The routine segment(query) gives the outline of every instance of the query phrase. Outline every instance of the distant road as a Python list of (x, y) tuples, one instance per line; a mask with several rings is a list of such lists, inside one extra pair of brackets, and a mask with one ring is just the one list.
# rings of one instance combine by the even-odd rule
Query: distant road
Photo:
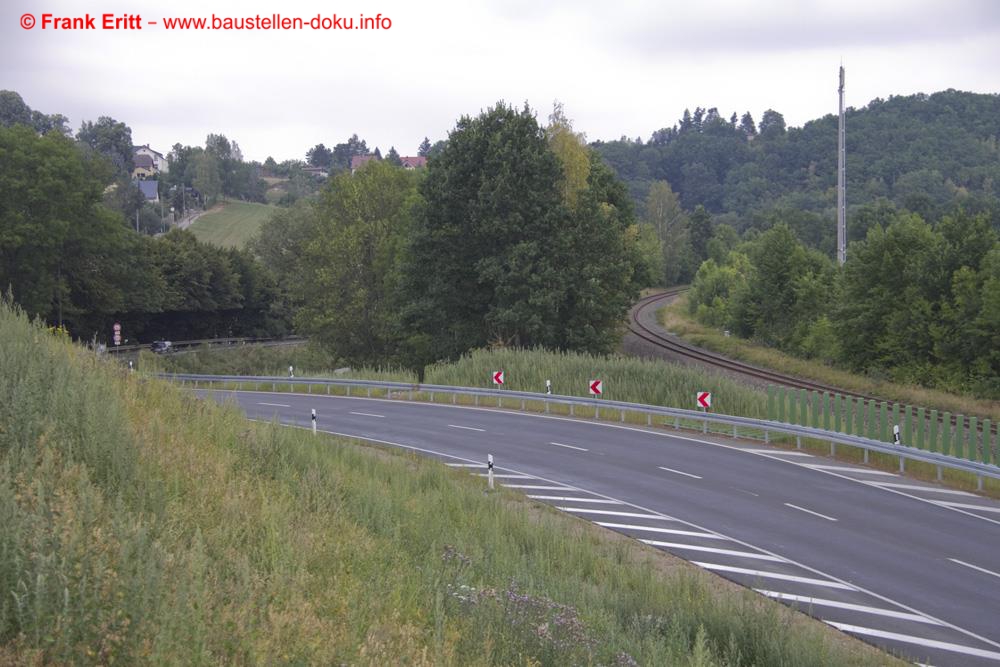
[(310, 410), (316, 409), (321, 430), (410, 449), (474, 474), (484, 474), (487, 453), (495, 455), (499, 483), (572, 514), (633, 537), (805, 611), (857, 637), (932, 665), (998, 665), (1000, 654), (1000, 502), (800, 452), (609, 423), (487, 409), (372, 399), (257, 392), (216, 392), (217, 401), (235, 400), (250, 417), (308, 427)]

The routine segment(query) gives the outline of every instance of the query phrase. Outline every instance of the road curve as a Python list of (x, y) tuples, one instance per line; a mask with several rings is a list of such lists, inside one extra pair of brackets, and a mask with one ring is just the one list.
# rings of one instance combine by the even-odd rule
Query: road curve
[(484, 473), (487, 453), (495, 455), (499, 482), (538, 500), (650, 544), (798, 608), (857, 637), (922, 662), (937, 665), (999, 665), (1000, 656), (1000, 502), (798, 452), (660, 430), (519, 412), (389, 400), (257, 392), (199, 392), (222, 401), (235, 401), (249, 417), (308, 427), (310, 410), (316, 409), (320, 430), (412, 449), (477, 474)]

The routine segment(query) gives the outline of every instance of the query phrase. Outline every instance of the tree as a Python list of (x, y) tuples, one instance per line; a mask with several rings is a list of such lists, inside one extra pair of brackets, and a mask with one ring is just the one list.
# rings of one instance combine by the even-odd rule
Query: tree
[(418, 152), (418, 156), (425, 157), (429, 157), (432, 145), (428, 138), (426, 136), (419, 145)]
[(563, 202), (571, 209), (576, 208), (580, 194), (587, 188), (590, 169), (590, 152), (586, 145), (585, 135), (573, 131), (571, 120), (566, 117), (561, 103), (555, 102), (546, 132), (549, 145), (552, 151), (559, 158), (563, 174), (561, 186)]
[(782, 114), (769, 108), (763, 113), (760, 124), (759, 133), (761, 138), (767, 140), (771, 140), (785, 135), (786, 129), (785, 121)]
[(358, 134), (353, 134), (347, 141), (336, 145), (333, 150), (333, 155), (332, 168), (337, 169), (349, 170), (351, 165), (351, 157), (356, 156), (368, 155), (369, 152), (365, 141), (358, 138)]
[(747, 139), (751, 139), (757, 136), (757, 129), (753, 117), (748, 110), (740, 119), (739, 129)]
[(378, 365), (387, 363), (397, 354), (400, 331), (398, 313), (399, 256), (410, 225), (413, 208), (417, 203), (416, 174), (394, 167), (387, 162), (373, 162), (353, 175), (344, 172), (334, 178), (315, 206), (312, 233), (304, 242), (298, 281), (301, 309), (295, 318), (301, 330), (322, 343), (333, 353), (351, 364)]
[(390, 164), (398, 167), (402, 166), (402, 161), (396, 149), (392, 146), (386, 156), (386, 161)]
[(698, 205), (690, 217), (690, 236), (692, 249), (699, 262), (702, 261), (708, 257), (707, 245), (713, 234), (712, 220), (710, 216), (703, 206)]
[(329, 168), (333, 162), (333, 152), (320, 143), (307, 151), (306, 158), (309, 165), (314, 167)]
[(213, 205), (222, 191), (222, 181), (220, 173), (219, 159), (214, 152), (206, 150), (196, 155), (193, 159), (194, 175), (193, 186), (205, 200), (207, 206)]
[(627, 191), (592, 154), (587, 190), (580, 194), (576, 211), (570, 212), (562, 197), (563, 168), (527, 105), (519, 112), (501, 103), (474, 118), (462, 117), (441, 154), (430, 162), (421, 189), (425, 202), (415, 227), (406, 258), (404, 324), (409, 336), (410, 364), (417, 368), (435, 359), (454, 358), (471, 348), (492, 344), (528, 347), (537, 345), (597, 351), (609, 350), (635, 290), (636, 249), (628, 244), (624, 232), (633, 223)]
[(19, 94), (13, 91), (5, 90), (0, 90), (0, 125), (7, 127), (17, 124), (21, 124), (27, 126), (32, 126), (32, 111)]
[(101, 116), (96, 122), (84, 121), (77, 135), (77, 140), (99, 154), (108, 159), (117, 174), (121, 176), (130, 176), (133, 168), (133, 145), (130, 127), (107, 116)]
[(373, 154), (375, 160), (380, 160), (382, 159), (382, 155), (380, 150), (377, 146)]
[(688, 217), (683, 210), (677, 197), (667, 181), (656, 181), (651, 185), (645, 201), (645, 220), (655, 231), (661, 245), (663, 257), (662, 263), (663, 273), (658, 279), (665, 285), (673, 285), (690, 279), (695, 269), (695, 263), (690, 241)]

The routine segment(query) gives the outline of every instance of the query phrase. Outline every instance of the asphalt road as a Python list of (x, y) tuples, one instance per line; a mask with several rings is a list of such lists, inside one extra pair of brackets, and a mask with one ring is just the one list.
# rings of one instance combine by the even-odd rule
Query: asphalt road
[(487, 453), (495, 456), (497, 481), (557, 507), (643, 541), (798, 608), (853, 635), (929, 665), (1000, 665), (1000, 502), (804, 453), (662, 430), (509, 411), (372, 399), (256, 392), (216, 392), (216, 399), (236, 401), (250, 417), (308, 426), (311, 408), (317, 411), (320, 430), (412, 449), (483, 475)]

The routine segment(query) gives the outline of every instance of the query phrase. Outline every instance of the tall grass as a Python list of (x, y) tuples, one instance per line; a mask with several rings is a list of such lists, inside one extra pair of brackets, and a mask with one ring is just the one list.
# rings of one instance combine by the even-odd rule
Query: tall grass
[(789, 611), (642, 546), (503, 492), (484, 495), (481, 481), (432, 462), (293, 429), (247, 423), (238, 410), (196, 400), (181, 390), (101, 362), (0, 304), (0, 628), (0, 664), (414, 664), (419, 665), (556, 664), (843, 665), (888, 663), (888, 657)]

